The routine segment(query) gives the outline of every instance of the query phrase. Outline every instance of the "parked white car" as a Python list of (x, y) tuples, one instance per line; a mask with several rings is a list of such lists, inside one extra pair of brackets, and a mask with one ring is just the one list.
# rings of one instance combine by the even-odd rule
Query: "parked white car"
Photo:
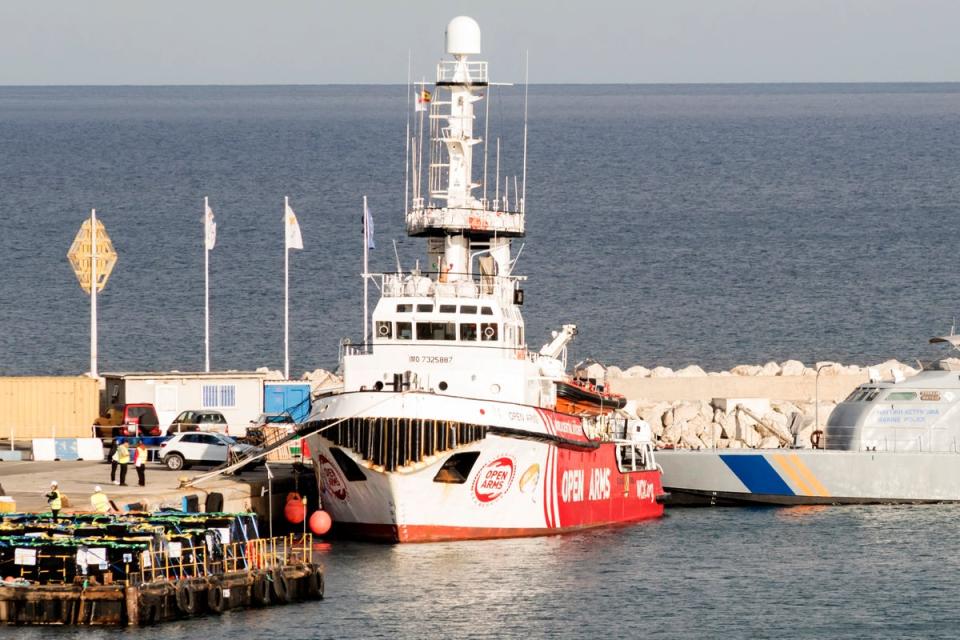
[[(186, 469), (193, 465), (217, 465), (225, 463), (228, 459), (230, 452), (245, 454), (258, 451), (256, 447), (239, 443), (231, 437), (218, 433), (196, 432), (178, 433), (160, 445), (159, 456), (160, 462), (172, 470)], [(261, 462), (258, 461), (245, 468), (252, 468)]]

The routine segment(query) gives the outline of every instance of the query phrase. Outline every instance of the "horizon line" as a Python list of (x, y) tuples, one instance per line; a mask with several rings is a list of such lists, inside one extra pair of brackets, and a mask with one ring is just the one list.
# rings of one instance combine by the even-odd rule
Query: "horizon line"
[[(528, 86), (745, 86), (768, 85), (793, 86), (816, 85), (937, 85), (960, 84), (960, 80), (882, 80), (848, 81), (831, 80), (827, 81), (706, 81), (689, 82), (685, 81), (669, 82), (531, 82)], [(371, 86), (394, 87), (406, 87), (407, 83), (374, 82), (366, 83), (351, 82), (281, 83), (199, 83), (79, 83), (32, 83), (28, 84), (0, 83), (0, 88), (52, 88), (85, 87), (120, 88), (129, 87), (312, 87), (327, 86), (332, 87), (366, 87)], [(522, 85), (523, 81), (512, 84)]]

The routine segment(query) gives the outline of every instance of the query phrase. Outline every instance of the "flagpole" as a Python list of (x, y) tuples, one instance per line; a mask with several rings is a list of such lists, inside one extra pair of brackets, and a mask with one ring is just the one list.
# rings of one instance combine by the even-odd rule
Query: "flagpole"
[(364, 194), (363, 199), (363, 278), (364, 300), (363, 325), (363, 344), (365, 353), (369, 351), (367, 344), (368, 336), (368, 258), (368, 247), (369, 243), (368, 232), (368, 219), (367, 198)]
[(90, 278), (91, 298), (90, 359), (90, 373), (91, 377), (98, 378), (97, 350), (98, 346), (97, 341), (97, 240), (96, 214), (95, 209), (91, 209), (91, 269)]
[(285, 195), (284, 216), (284, 372), (285, 380), (289, 380), (289, 274), (289, 258), (288, 233), (287, 228), (289, 224), (287, 220), (287, 212), (289, 208), (289, 198)]
[(204, 212), (203, 216), (204, 224), (204, 235), (203, 242), (204, 246), (205, 268), (205, 371), (210, 373), (210, 336), (209, 317), (210, 313), (209, 304), (209, 247), (208, 238), (210, 221), (207, 213), (209, 209), (208, 198), (204, 197)]

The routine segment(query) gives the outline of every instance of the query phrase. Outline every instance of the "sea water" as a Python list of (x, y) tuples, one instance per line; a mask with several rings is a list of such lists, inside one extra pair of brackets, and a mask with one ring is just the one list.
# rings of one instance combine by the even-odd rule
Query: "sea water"
[(386, 545), (340, 542), (317, 545), (314, 558), (326, 564), (326, 600), (273, 608), (241, 611), (136, 630), (0, 629), (20, 640), (72, 637), (174, 640), (179, 638), (299, 640), (317, 638), (812, 638), (956, 638), (960, 618), (957, 609), (960, 544), (955, 525), (960, 513), (956, 506), (858, 506), (848, 507), (676, 509), (660, 520), (553, 537), (471, 542)]
[[(960, 85), (532, 86), (530, 91), (526, 239), (514, 243), (515, 273), (525, 275), (527, 343), (538, 349), (563, 322), (580, 328), (570, 359), (591, 358), (620, 367), (699, 364), (707, 369), (793, 358), (866, 364), (934, 355), (924, 341), (949, 330), (958, 311), (957, 215), (960, 198)], [(5, 256), (0, 288), (0, 374), (77, 374), (89, 367), (89, 305), (65, 257), (81, 222), (96, 208), (120, 257), (98, 304), (100, 371), (201, 370), (204, 362), (204, 257), (201, 215), (204, 195), (209, 197), (218, 224), (217, 245), (210, 254), (211, 356), (214, 370), (283, 366), (283, 197), (289, 196), (303, 232), (304, 249), (290, 254), (292, 373), (337, 366), (339, 340), (362, 341), (362, 196), (368, 197), (376, 229), (371, 271), (427, 268), (424, 240), (406, 238), (403, 220), (407, 116), (405, 86), (0, 88), (0, 244)], [(522, 89), (491, 88), (489, 127), (479, 117), (477, 134), (492, 140), (487, 156), (488, 198), (496, 193), (496, 139), (501, 140), (500, 197), (505, 175), (522, 177)], [(482, 147), (477, 147), (477, 180), (483, 176)], [(510, 200), (523, 190), (510, 179)]]

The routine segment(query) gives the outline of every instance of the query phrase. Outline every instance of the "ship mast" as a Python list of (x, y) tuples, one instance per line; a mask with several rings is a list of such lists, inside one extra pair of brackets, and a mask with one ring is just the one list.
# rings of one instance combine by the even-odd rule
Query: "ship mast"
[[(475, 258), (481, 275), (500, 285), (499, 277), (511, 273), (510, 239), (524, 236), (524, 198), (486, 200), (486, 183), (474, 181), (474, 147), (487, 141), (474, 136), (477, 103), (485, 98), (483, 92), (490, 86), (486, 61), (470, 61), (469, 56), (481, 53), (481, 36), (479, 26), (471, 17), (459, 16), (450, 21), (446, 31), (446, 51), (454, 58), (438, 63), (434, 95), (430, 103), (429, 130), (431, 149), (427, 178), (427, 198), (415, 197), (406, 219), (408, 235), (432, 238), (430, 252), (441, 281), (452, 283), (473, 279)], [(478, 199), (474, 192), (479, 189), (483, 199)]]

